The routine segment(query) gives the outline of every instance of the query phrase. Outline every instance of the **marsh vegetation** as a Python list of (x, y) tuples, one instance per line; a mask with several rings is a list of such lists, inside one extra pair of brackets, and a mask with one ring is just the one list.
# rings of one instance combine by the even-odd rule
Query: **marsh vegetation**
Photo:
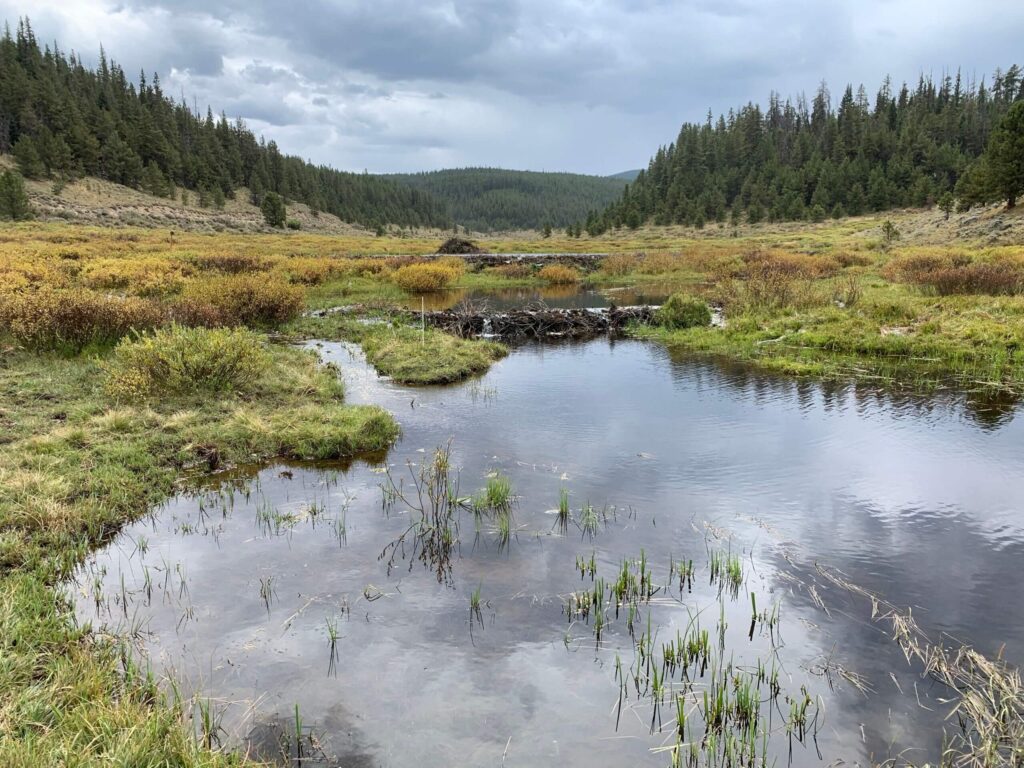
[[(949, 248), (885, 241), (879, 220), (852, 220), (828, 227), (670, 240), (664, 232), (611, 233), (602, 243), (545, 241), (544, 246), (609, 252), (561, 267), (525, 260), (494, 266), (427, 257), (428, 242), (376, 240), (379, 250), (421, 251), (420, 255), (368, 256), (369, 244), (299, 234), (258, 239), (18, 225), (8, 231), (0, 269), (1, 509), (6, 669), (0, 704), (3, 722), (18, 722), (44, 698), (48, 715), (0, 744), (5, 765), (42, 764), (80, 740), (82, 719), (135, 724), (133, 740), (108, 730), (87, 748), (132, 763), (170, 755), (185, 766), (227, 763), (269, 722), (287, 760), (353, 757), (386, 740), (401, 755), (418, 757), (428, 736), (438, 765), (475, 764), (474, 754), (548, 763), (555, 741), (579, 765), (602, 759), (657, 765), (812, 764), (819, 755), (865, 761), (1012, 763), (1019, 756), (1021, 696), (1017, 672), (1011, 573), (1023, 540), (1012, 514), (1019, 450), (1021, 253), (1010, 246)], [(653, 322), (589, 344), (501, 344), (422, 327), (417, 309), (469, 294), (513, 307), (537, 296), (578, 308), (638, 302), (663, 307)], [(467, 702), (432, 731), (378, 732), (390, 707), (422, 717), (455, 691)], [(913, 563), (939, 552), (980, 577), (953, 581), (937, 596), (933, 570)], [(897, 482), (869, 458), (895, 451), (929, 458)], [(984, 505), (957, 482), (964, 452), (989, 482)], [(420, 669), (394, 690), (380, 684), (380, 670), (405, 654)], [(481, 709), (501, 714), (509, 732), (482, 732), (468, 722)], [(259, 464), (272, 458), (347, 461), (354, 465)], [(795, 434), (779, 465), (777, 440), (779, 423)], [(487, 250), (538, 248), (541, 243), (494, 240)], [(266, 680), (251, 677), (272, 658), (288, 660)], [(939, 520), (948, 513), (960, 538), (952, 544)], [(949, 435), (947, 452), (928, 437), (932, 428)], [(913, 522), (914, 541), (900, 539), (901, 519)], [(590, 727), (566, 736), (566, 716)], [(999, 613), (984, 607), (994, 598), (1011, 607)], [(444, 648), (446, 665), (425, 670)], [(70, 593), (55, 588), (75, 575)]]

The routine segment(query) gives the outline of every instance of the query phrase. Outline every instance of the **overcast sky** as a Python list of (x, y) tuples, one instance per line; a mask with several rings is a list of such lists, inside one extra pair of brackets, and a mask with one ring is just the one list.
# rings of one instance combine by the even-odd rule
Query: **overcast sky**
[(773, 88), (784, 96), (813, 91), (824, 77), (837, 97), (847, 82), (864, 83), (872, 95), (887, 72), (898, 82), (958, 68), (979, 77), (1024, 60), (1024, 3), (1017, 0), (555, 0), (263, 0), (180, 0), (34, 0), (30, 3), (0, 0), (0, 9), (11, 24), (28, 12), (40, 42), (55, 40), (94, 63), (101, 43), (134, 80), (140, 68), (159, 72), (166, 92), (245, 120), (256, 131), (276, 140), (283, 150), (346, 170), (409, 171), (473, 165), (606, 174), (643, 166), (658, 146), (673, 140), (682, 121), (701, 121), (709, 108), (718, 113), (751, 100), (764, 102)]

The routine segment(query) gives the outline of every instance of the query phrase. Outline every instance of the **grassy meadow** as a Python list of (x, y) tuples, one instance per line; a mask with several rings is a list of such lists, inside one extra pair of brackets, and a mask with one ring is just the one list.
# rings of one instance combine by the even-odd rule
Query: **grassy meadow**
[[(610, 254), (589, 271), (509, 265), (473, 270), (461, 258), (427, 259), (440, 243), (437, 235), (207, 233), (29, 223), (0, 228), (0, 764), (7, 766), (63, 765), (214, 766), (238, 761), (204, 748), (193, 736), (180, 705), (164, 700), (151, 676), (135, 666), (119, 641), (76, 626), (59, 587), (87, 552), (173, 493), (176, 481), (188, 474), (271, 457), (339, 459), (388, 447), (399, 434), (394, 418), (379, 408), (347, 405), (336, 372), (288, 341), (305, 338), (342, 339), (362, 344), (371, 365), (404, 384), (445, 383), (483, 372), (507, 351), (502, 345), (413, 329), (398, 310), (419, 292), (451, 287), (488, 288), (581, 282), (598, 287), (651, 284), (719, 309), (724, 326), (685, 322), (631, 329), (631, 333), (686, 351), (729, 356), (792, 375), (851, 378), (922, 390), (944, 387), (1024, 394), (1024, 246), (941, 238), (914, 213), (891, 215), (897, 231), (885, 232), (883, 216), (810, 225), (621, 231), (597, 239), (525, 234), (478, 239), (484, 249), (495, 252), (594, 252)], [(311, 316), (304, 311), (348, 305), (359, 311)]]

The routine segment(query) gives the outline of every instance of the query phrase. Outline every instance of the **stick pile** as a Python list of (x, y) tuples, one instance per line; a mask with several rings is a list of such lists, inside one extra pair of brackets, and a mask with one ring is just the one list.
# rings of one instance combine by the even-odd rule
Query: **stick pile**
[(557, 336), (578, 338), (598, 335), (619, 330), (631, 322), (646, 324), (652, 322), (657, 307), (649, 306), (615, 307), (590, 309), (558, 309), (535, 303), (519, 309), (497, 312), (479, 308), (461, 306), (454, 309), (424, 313), (425, 322), (432, 326), (461, 337), (492, 336), (507, 338), (521, 338)]

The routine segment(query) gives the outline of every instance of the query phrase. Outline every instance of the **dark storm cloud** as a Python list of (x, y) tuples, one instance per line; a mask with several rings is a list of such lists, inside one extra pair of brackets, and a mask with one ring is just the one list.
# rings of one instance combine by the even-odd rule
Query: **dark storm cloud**
[[(226, 0), (214, 4), (197, 0), (127, 0), (117, 5), (101, 0), (37, 0), (31, 12), (38, 35), (83, 53), (88, 61), (100, 44), (130, 72), (160, 70), (166, 90), (245, 118), (289, 151), (342, 167), (385, 171), (476, 164), (607, 173), (644, 164), (656, 147), (673, 139), (683, 120), (702, 120), (709, 108), (716, 114), (751, 101), (764, 101), (772, 90), (789, 97), (813, 91), (824, 77), (838, 96), (848, 81), (873, 91), (887, 72), (898, 82), (962, 66), (967, 74), (982, 76), (1021, 57), (1019, 42), (1024, 36), (1024, 4), (979, 0), (971, 4), (917, 0), (776, 0), (447, 0), (316, 0), (309, 2)], [(12, 22), (24, 9), (13, 0), (0, 0), (0, 10)]]

